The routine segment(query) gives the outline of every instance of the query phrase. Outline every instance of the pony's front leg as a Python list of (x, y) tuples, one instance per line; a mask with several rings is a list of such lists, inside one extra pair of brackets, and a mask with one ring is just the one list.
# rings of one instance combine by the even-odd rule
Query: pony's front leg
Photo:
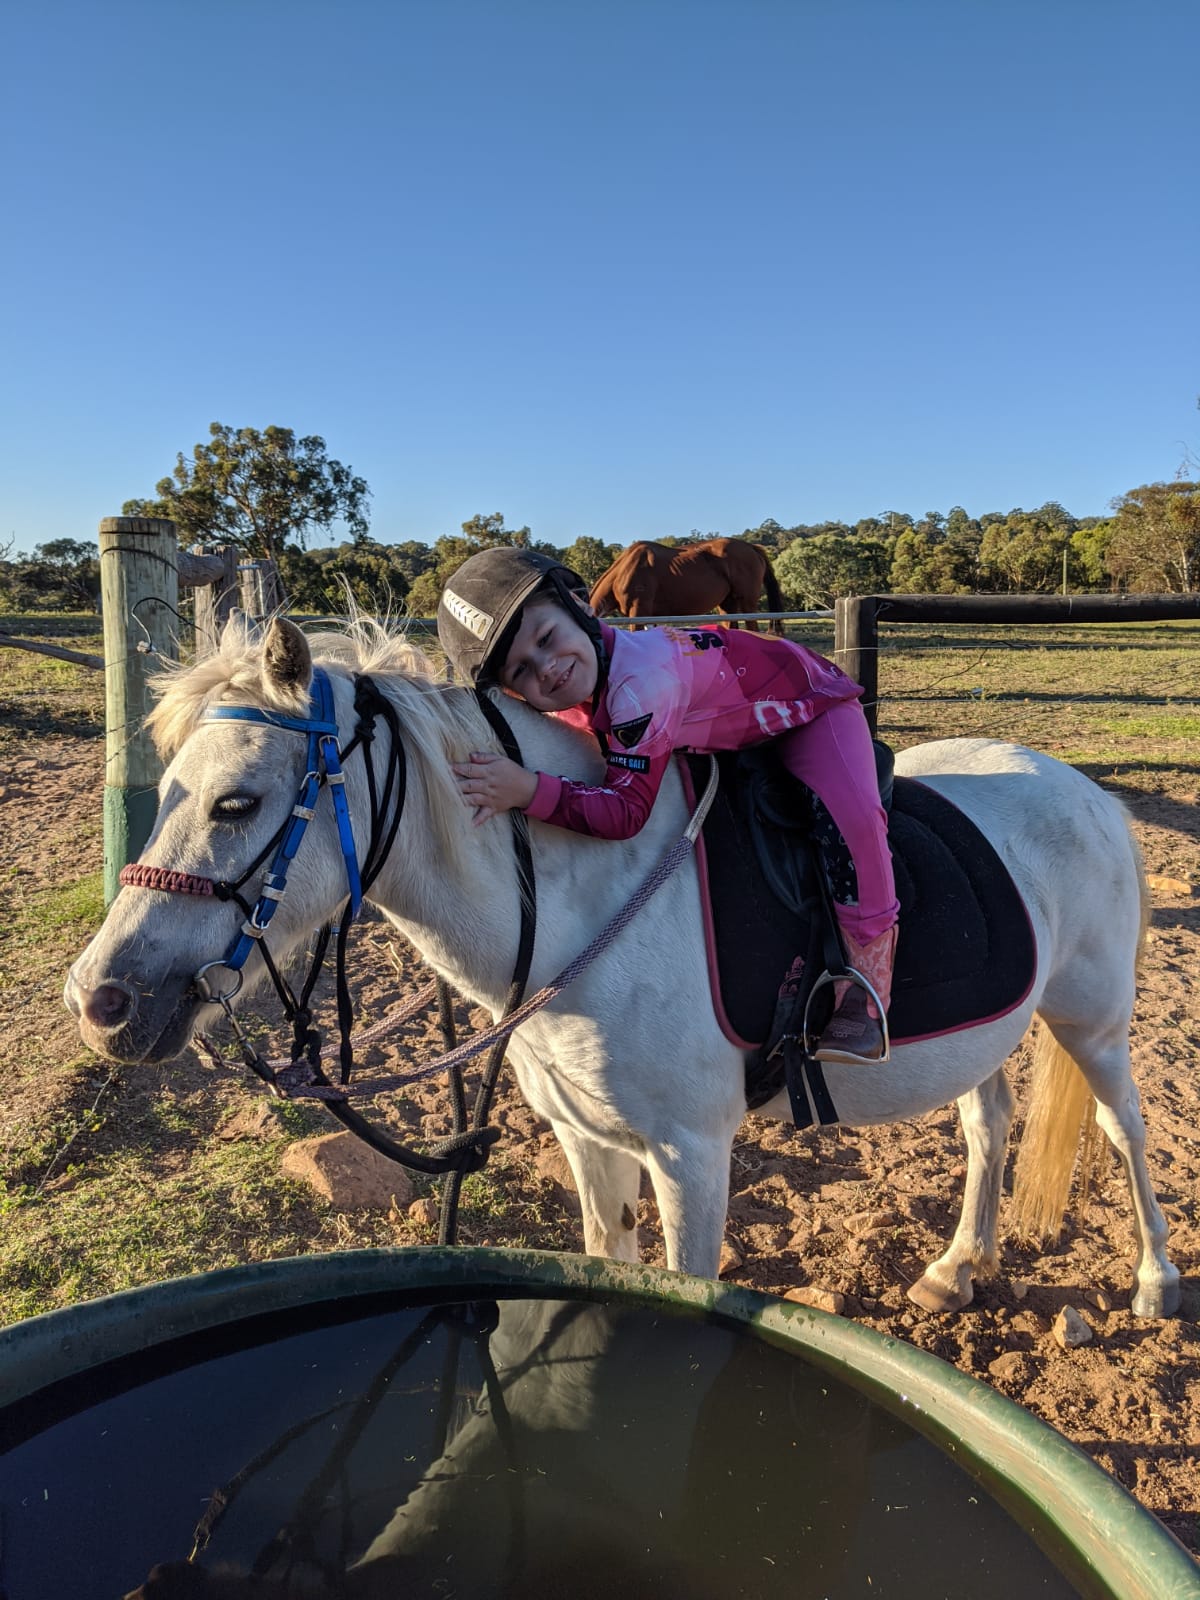
[(553, 1127), (573, 1173), (581, 1203), (586, 1253), (629, 1262), (638, 1261), (637, 1208), (641, 1171), (640, 1161), (628, 1152), (604, 1145), (564, 1123), (558, 1121)]
[(973, 1300), (975, 1277), (996, 1270), (998, 1215), (1006, 1148), (1013, 1110), (1013, 1098), (1002, 1068), (957, 1102), (967, 1146), (967, 1173), (962, 1211), (950, 1248), (907, 1290), (908, 1298), (925, 1310), (939, 1312), (962, 1309)]
[(727, 1138), (680, 1135), (670, 1144), (648, 1145), (646, 1157), (661, 1218), (668, 1268), (711, 1278), (717, 1277), (728, 1204), (732, 1130)]

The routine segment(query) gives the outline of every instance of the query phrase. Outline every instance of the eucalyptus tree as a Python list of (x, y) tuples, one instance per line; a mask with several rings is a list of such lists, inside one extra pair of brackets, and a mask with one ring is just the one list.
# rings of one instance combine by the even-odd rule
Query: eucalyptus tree
[(432, 548), (430, 564), (414, 580), (408, 594), (408, 606), (412, 616), (433, 616), (443, 587), (466, 560), (479, 550), (501, 545), (532, 549), (558, 555), (557, 548), (534, 540), (528, 524), (516, 529), (507, 528), (503, 512), (476, 514), (462, 523), (460, 534), (439, 537)]
[(173, 472), (156, 484), (157, 499), (129, 499), (121, 509), (125, 515), (169, 518), (177, 524), (183, 542), (233, 543), (254, 559), (279, 560), (289, 542), (304, 548), (315, 533), (331, 534), (340, 524), (355, 541), (366, 539), (369, 525), (366, 507), (370, 492), (366, 481), (341, 462), (329, 457), (324, 439), (315, 435), (297, 437), (292, 429), (277, 427), (236, 429), (215, 421), (209, 428), (209, 441), (195, 444), (190, 457), (179, 452)]
[(1189, 592), (1200, 586), (1200, 481), (1185, 479), (1144, 485), (1127, 492), (1112, 502), (1115, 513), (1105, 557), (1110, 574), (1133, 591), (1145, 592)]
[(818, 533), (808, 537), (795, 539), (778, 554), (773, 563), (777, 579), (788, 600), (800, 609), (829, 608), (838, 597), (886, 591), (891, 562), (891, 541), (875, 538), (856, 538), (848, 533)]

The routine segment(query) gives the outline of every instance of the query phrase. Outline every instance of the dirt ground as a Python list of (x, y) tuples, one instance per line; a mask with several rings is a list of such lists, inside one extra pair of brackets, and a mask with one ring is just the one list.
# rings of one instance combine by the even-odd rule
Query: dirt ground
[[(842, 1314), (927, 1350), (1001, 1391), (1058, 1429), (1123, 1484), (1194, 1552), (1200, 1551), (1200, 1220), (1200, 1144), (1196, 1124), (1196, 1065), (1200, 1031), (1200, 897), (1200, 767), (1171, 770), (1116, 769), (1096, 775), (1129, 804), (1155, 887), (1153, 929), (1134, 1032), (1134, 1062), (1146, 1116), (1151, 1176), (1172, 1229), (1172, 1255), (1184, 1274), (1183, 1315), (1163, 1323), (1137, 1321), (1128, 1310), (1132, 1252), (1129, 1205), (1114, 1158), (1086, 1209), (1070, 1213), (1061, 1241), (1042, 1252), (1006, 1244), (1000, 1275), (980, 1288), (974, 1306), (956, 1315), (928, 1315), (907, 1302), (904, 1289), (945, 1246), (958, 1213), (965, 1153), (953, 1107), (895, 1128), (798, 1132), (749, 1116), (733, 1151), (726, 1279), (777, 1294), (803, 1287), (841, 1296)], [(111, 1082), (83, 1052), (59, 996), (64, 969), (87, 935), (71, 922), (4, 960), (6, 1004), (18, 1023), (5, 1048), (9, 1089), (0, 1112), (0, 1151), (10, 1184), (32, 1189), (42, 1162), (40, 1205), (53, 1205), (140, 1115), (140, 1098), (169, 1092), (179, 1104), (202, 1099), (210, 1109), (201, 1138), (235, 1140), (260, 1132), (269, 1116), (239, 1077), (218, 1074), (191, 1055), (169, 1074), (124, 1072)], [(100, 867), (99, 802), (104, 747), (92, 713), (8, 760), (0, 778), (0, 864), (16, 903)], [(577, 1205), (554, 1140), (507, 1084), (500, 1092), (496, 1117), (505, 1134), (490, 1202), (464, 1206), (461, 1241), (581, 1248)], [(435, 1236), (430, 1205), (419, 1201), (387, 1216), (333, 1215), (311, 1207), (299, 1219), (314, 1248), (429, 1241)], [(365, 928), (355, 960), (355, 982), (364, 1011), (372, 1018), (421, 974), (382, 922)], [(444, 1091), (433, 1086), (409, 1093), (392, 1112), (402, 1126), (434, 1135), (446, 1130)], [(288, 1251), (267, 1207), (236, 1247), (248, 1260)], [(1074, 1306), (1093, 1331), (1089, 1344), (1062, 1350), (1050, 1330), (1063, 1306)], [(432, 1022), (380, 1057), (392, 1067), (437, 1050)], [(654, 1203), (647, 1192), (640, 1205), (647, 1258), (664, 1265)], [(70, 1163), (48, 1137), (36, 1159), (26, 1152), (31, 1127), (58, 1129), (57, 1140), (71, 1140)], [(88, 1132), (88, 1106), (104, 1095), (121, 1109), (95, 1137)], [(195, 1154), (183, 1136), (168, 1157), (178, 1170)]]

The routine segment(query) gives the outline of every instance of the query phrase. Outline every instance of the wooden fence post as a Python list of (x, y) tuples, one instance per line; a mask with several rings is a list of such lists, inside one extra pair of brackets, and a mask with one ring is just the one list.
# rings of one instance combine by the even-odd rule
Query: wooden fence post
[(197, 658), (215, 652), (223, 629), (238, 601), (238, 549), (235, 545), (210, 543), (198, 547), (199, 553), (222, 562), (220, 575), (198, 586), (194, 596), (195, 650)]
[(104, 797), (104, 888), (106, 905), (118, 894), (120, 869), (139, 856), (151, 832), (156, 811), (156, 788), (162, 769), (152, 743), (142, 724), (149, 709), (148, 674), (156, 666), (155, 655), (175, 661), (178, 594), (176, 524), (165, 519), (117, 517), (100, 521), (99, 539), (106, 692), (106, 759)]
[(865, 687), (862, 702), (873, 737), (877, 728), (878, 702), (878, 622), (963, 625), (972, 624), (1119, 623), (1200, 619), (1200, 593), (1161, 595), (966, 595), (880, 594), (837, 599), (835, 611), (835, 658), (844, 671)]
[(241, 562), (238, 567), (242, 609), (259, 626), (270, 616), (286, 607), (286, 599), (276, 563), (271, 560)]
[(877, 734), (878, 674), (878, 635), (877, 631), (878, 597), (874, 596), (839, 597), (835, 604), (835, 637), (834, 660), (845, 673), (863, 686), (862, 704), (872, 736)]

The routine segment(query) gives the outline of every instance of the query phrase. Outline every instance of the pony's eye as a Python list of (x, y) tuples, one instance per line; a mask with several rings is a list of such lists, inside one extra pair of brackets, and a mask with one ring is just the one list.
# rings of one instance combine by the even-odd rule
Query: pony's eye
[(219, 797), (212, 805), (211, 814), (212, 820), (245, 820), (258, 809), (260, 802), (258, 797), (242, 793), (234, 793)]

